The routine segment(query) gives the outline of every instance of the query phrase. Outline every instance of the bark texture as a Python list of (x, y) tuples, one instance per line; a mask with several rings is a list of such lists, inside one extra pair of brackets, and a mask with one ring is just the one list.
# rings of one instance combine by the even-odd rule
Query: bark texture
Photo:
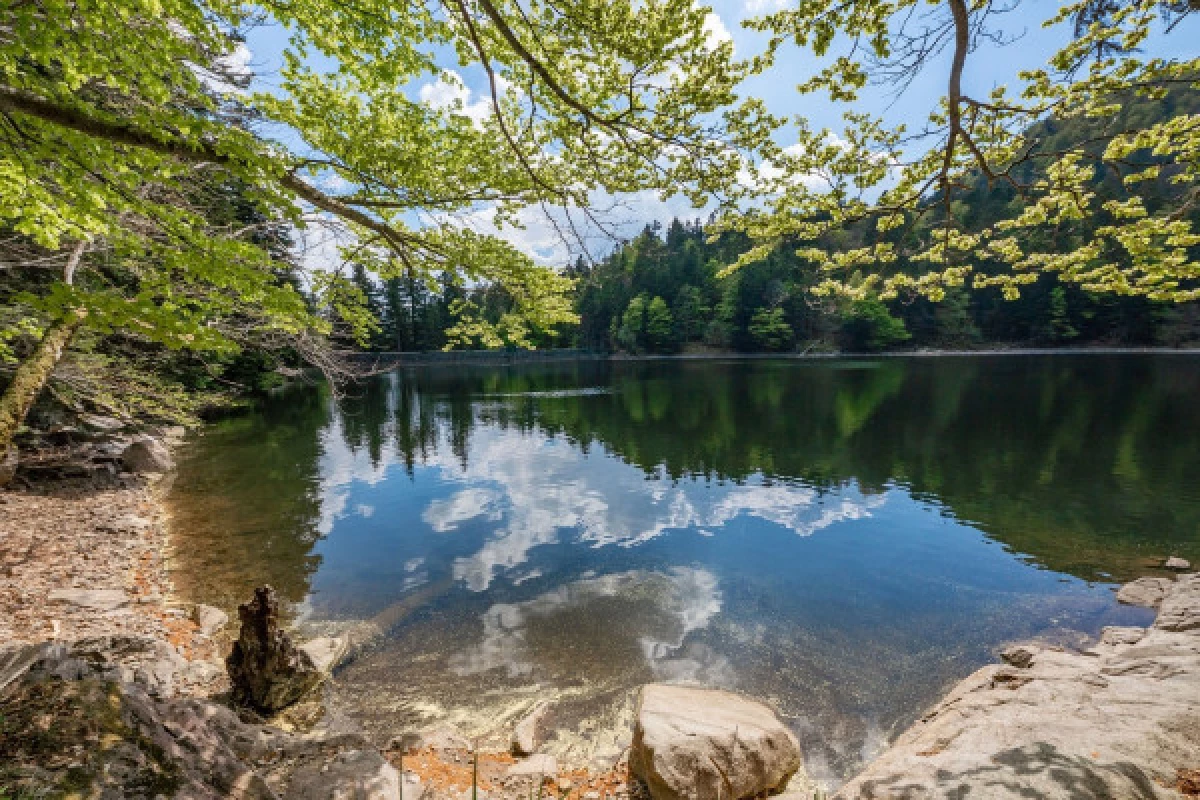
[[(15, 446), (12, 440), (37, 397), (56, 367), (72, 338), (83, 322), (86, 313), (81, 310), (70, 314), (52, 324), (45, 332), (35, 351), (19, 365), (14, 374), (11, 382), (0, 397), (0, 463), (15, 463)], [(0, 486), (5, 482), (5, 474), (11, 480), (10, 470), (0, 470)]]

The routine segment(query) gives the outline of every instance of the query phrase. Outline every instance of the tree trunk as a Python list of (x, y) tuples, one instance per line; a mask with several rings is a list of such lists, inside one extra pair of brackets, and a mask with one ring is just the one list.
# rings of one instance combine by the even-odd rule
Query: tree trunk
[(15, 469), (15, 447), (12, 440), (38, 395), (55, 369), (72, 338), (82, 323), (86, 313), (82, 308), (77, 310), (56, 321), (47, 329), (33, 353), (20, 364), (14, 374), (11, 382), (0, 397), (0, 465), (9, 464), (9, 469), (0, 468), (0, 486), (13, 476), (4, 474)]

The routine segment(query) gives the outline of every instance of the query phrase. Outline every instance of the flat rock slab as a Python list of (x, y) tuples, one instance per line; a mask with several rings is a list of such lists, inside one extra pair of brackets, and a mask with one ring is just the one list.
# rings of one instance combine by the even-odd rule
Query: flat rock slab
[(631, 771), (645, 782), (654, 800), (736, 800), (781, 791), (802, 767), (799, 743), (768, 706), (727, 691), (651, 683), (643, 687), (638, 701), (630, 762)]
[(1028, 663), (1024, 668), (1010, 664), (984, 667), (956, 686), (942, 702), (901, 736), (884, 753), (835, 795), (842, 800), (889, 798), (947, 798), (1079, 800), (1083, 798), (1179, 798), (1180, 776), (1200, 763), (1200, 576), (1186, 576), (1177, 581), (1134, 582), (1163, 588), (1158, 619), (1152, 628), (1106, 628), (1099, 646), (1085, 654), (1045, 648), (1013, 661)]
[(64, 603), (91, 610), (105, 612), (123, 608), (129, 604), (131, 597), (122, 589), (57, 589), (49, 592), (48, 596), (49, 602)]
[(1172, 578), (1160, 577), (1143, 577), (1122, 586), (1117, 593), (1116, 598), (1120, 603), (1151, 608), (1158, 608), (1167, 591), (1173, 583)]
[(298, 800), (400, 800), (400, 775), (377, 751), (359, 750), (341, 753), (324, 764), (311, 764), (299, 770), (293, 775), (288, 797)]

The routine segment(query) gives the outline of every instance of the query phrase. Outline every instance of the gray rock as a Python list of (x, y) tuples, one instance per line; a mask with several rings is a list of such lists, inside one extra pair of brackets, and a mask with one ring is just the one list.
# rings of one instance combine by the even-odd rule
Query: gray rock
[[(1107, 628), (1101, 638), (1104, 646), (1087, 653), (1043, 649), (1025, 669), (996, 665), (985, 667), (961, 682), (935, 708), (901, 736), (884, 753), (838, 792), (835, 798), (971, 798), (1073, 800), (1084, 797), (1173, 798), (1178, 765), (1200, 762), (1200, 576), (1188, 576), (1152, 586), (1163, 591), (1157, 622), (1150, 629)], [(1020, 675), (1022, 681), (1002, 680)]]
[(308, 654), (294, 645), (279, 623), (278, 605), (272, 587), (265, 586), (255, 589), (255, 600), (239, 606), (240, 632), (226, 663), (235, 701), (266, 713), (274, 713), (294, 703), (321, 683), (325, 676), (316, 666)]
[(555, 776), (558, 771), (557, 759), (553, 755), (543, 754), (537, 754), (521, 760), (509, 767), (506, 773), (508, 777), (537, 777), (541, 776), (550, 777)]
[(550, 715), (550, 704), (546, 702), (539, 702), (534, 707), (525, 717), (518, 722), (514, 729), (511, 742), (511, 750), (514, 755), (521, 756), (527, 756), (533, 754), (545, 739), (546, 731), (546, 723)]
[(318, 671), (327, 674), (331, 673), (339, 665), (349, 652), (349, 640), (344, 637), (320, 637), (301, 644), (298, 648), (308, 656)]
[(52, 643), (35, 669), (39, 674), (64, 680), (94, 679), (137, 684), (150, 695), (157, 697), (169, 697), (175, 694), (180, 678), (189, 668), (189, 664), (170, 643), (153, 637), (122, 635), (83, 638), (77, 641)]
[(124, 422), (114, 417), (96, 414), (82, 413), (78, 418), (81, 425), (85, 428), (89, 430), (105, 433), (112, 433), (122, 429), (126, 426)]
[(122, 453), (122, 462), (125, 468), (134, 473), (160, 473), (168, 471), (173, 468), (174, 462), (170, 452), (166, 446), (159, 440), (147, 435), (136, 437)]
[(798, 742), (768, 706), (726, 691), (651, 683), (642, 688), (637, 706), (629, 769), (647, 785), (653, 800), (734, 800), (783, 791), (792, 775), (803, 769)]
[(1145, 636), (1146, 628), (1134, 627), (1109, 626), (1102, 629), (1100, 640), (1101, 644), (1116, 646), (1135, 644)]
[(49, 602), (64, 603), (94, 611), (103, 612), (112, 611), (123, 608), (129, 604), (131, 597), (122, 589), (57, 589), (49, 592), (48, 596)]
[(1200, 574), (1180, 576), (1170, 592), (1162, 601), (1159, 607), (1159, 613), (1153, 627), (1160, 630), (1178, 632), (1200, 630)]
[(1035, 645), (1023, 645), (1008, 646), (1001, 653), (1001, 657), (1003, 661), (1015, 667), (1023, 669), (1031, 666), (1040, 648)]
[(222, 610), (205, 604), (196, 604), (193, 609), (192, 618), (203, 635), (211, 636), (222, 630), (228, 623), (229, 619), (228, 614)]
[(1173, 556), (1166, 559), (1163, 566), (1168, 569), (1180, 571), (1185, 571), (1191, 568), (1190, 562), (1182, 558)]
[[(230, 710), (203, 701), (158, 699), (138, 685), (96, 676), (69, 677), (81, 665), (76, 653), (64, 645), (55, 645), (4, 691), (7, 706), (33, 718), (45, 713), (73, 720), (56, 731), (55, 746), (66, 752), (88, 753), (69, 780), (86, 782), (89, 797), (150, 799), (160, 795), (163, 776), (170, 775), (171, 797), (213, 799), (227, 797), (243, 800), (277, 800), (266, 781), (245, 763), (237, 748), (252, 749), (252, 742), (262, 743), (266, 736), (250, 726), (242, 724)], [(64, 760), (50, 765), (36, 746), (37, 738), (16, 737), (6, 750), (6, 778), (31, 787), (31, 796), (44, 796), (39, 787), (58, 797), (69, 767)], [(267, 748), (259, 746), (256, 755), (264, 755)]]
[(296, 800), (400, 800), (400, 774), (379, 753), (365, 750), (342, 752), (326, 763), (309, 764), (296, 771), (292, 777), (290, 789), (287, 796)]
[(1158, 608), (1164, 596), (1173, 583), (1172, 579), (1161, 577), (1143, 577), (1122, 586), (1117, 593), (1116, 598), (1120, 603), (1151, 608)]
[(138, 515), (130, 514), (125, 514), (110, 520), (103, 521), (97, 524), (97, 530), (112, 532), (141, 532), (150, 528), (153, 524), (152, 520)]
[(431, 749), (441, 752), (451, 752), (468, 751), (472, 749), (472, 743), (461, 731), (451, 724), (443, 722), (425, 728), (413, 733), (402, 734), (391, 739), (387, 749), (391, 751), (401, 750), (405, 752), (413, 752), (424, 749)]

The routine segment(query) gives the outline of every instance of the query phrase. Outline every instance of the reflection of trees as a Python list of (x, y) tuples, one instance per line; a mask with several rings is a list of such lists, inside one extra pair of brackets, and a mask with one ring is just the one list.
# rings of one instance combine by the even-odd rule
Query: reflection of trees
[[(1055, 568), (1091, 578), (1098, 562), (1130, 573), (1139, 559), (1174, 549), (1196, 553), (1200, 516), (1191, 479), (1200, 464), (1200, 452), (1190, 446), (1200, 432), (1194, 401), (1200, 389), (1200, 373), (1179, 358), (1089, 356), (1077, 358), (955, 358), (833, 362), (651, 362), (550, 365), (519, 369), (413, 373), (404, 377), (423, 403), (435, 403), (454, 428), (454, 452), (465, 459), (470, 426), (478, 422), (560, 435), (585, 448), (595, 442), (648, 473), (741, 481), (760, 472), (768, 479), (800, 480), (820, 488), (854, 479), (869, 491), (897, 481), (939, 502), (1017, 550)], [(608, 387), (609, 394), (573, 394), (579, 387)]]
[(299, 602), (308, 594), (309, 578), (319, 565), (319, 557), (312, 554), (320, 512), (319, 431), (328, 421), (328, 397), (323, 390), (296, 391), (267, 401), (262, 412), (228, 418), (206, 428), (204, 435), (182, 450), (182, 457), (169, 494), (173, 538), (172, 578), (177, 590), (190, 599), (229, 608), (249, 598), (253, 587), (270, 582), (288, 601)]
[[(1200, 496), (1192, 486), (1200, 464), (1199, 371), (1181, 357), (1089, 357), (1077, 358), (960, 358), (830, 362), (584, 362), (495, 369), (431, 369), (398, 373), (364, 386), (341, 401), (338, 420), (342, 437), (353, 453), (365, 451), (376, 466), (391, 445), (410, 472), (445, 445), (465, 464), (474, 425), (487, 425), (562, 437), (586, 452), (596, 444), (650, 475), (742, 481), (754, 476), (830, 489), (853, 479), (868, 492), (898, 482), (939, 503), (1014, 549), (1054, 569), (1093, 579), (1100, 563), (1120, 578), (1133, 574), (1141, 559), (1171, 551), (1200, 558)], [(330, 421), (326, 393), (295, 392), (268, 404), (263, 412), (219, 422), (185, 452), (171, 500), (178, 545), (176, 581), (189, 596), (229, 606), (265, 578), (292, 600), (303, 599), (317, 559), (310, 553), (318, 535), (320, 432)]]

